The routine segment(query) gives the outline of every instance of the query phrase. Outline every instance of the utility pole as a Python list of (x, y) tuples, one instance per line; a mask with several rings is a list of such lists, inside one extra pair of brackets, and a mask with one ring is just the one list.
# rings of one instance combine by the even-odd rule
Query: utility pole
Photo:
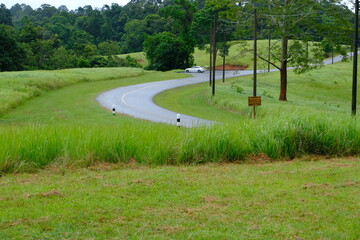
[(212, 62), (213, 46), (213, 23), (211, 23), (210, 26), (210, 52), (209, 50), (210, 56), (210, 69), (209, 73), (210, 71), (209, 78), (209, 85), (211, 88), (212, 82)]
[[(257, 11), (255, 7), (254, 12), (254, 55), (253, 80), (253, 97), (256, 97), (257, 95)], [(253, 109), (253, 114), (254, 120), (256, 117), (256, 107), (254, 104)]]
[(217, 46), (216, 36), (217, 28), (217, 14), (216, 12), (214, 16), (214, 20), (213, 35), (213, 62), (212, 60), (213, 65), (212, 68), (213, 66), (212, 73), (213, 71), (212, 82), (212, 96), (215, 96), (215, 70), (216, 64)]
[(255, 8), (254, 13), (254, 55), (253, 78), (253, 96), (255, 97), (257, 94), (256, 90), (257, 86), (257, 11)]
[(271, 57), (270, 59), (271, 55), (271, 34), (269, 29), (268, 38), (268, 72), (270, 72), (270, 63)]
[(355, 3), (355, 14), (354, 33), (354, 45), (353, 72), (352, 92), (352, 115), (355, 116), (356, 116), (356, 111), (357, 91), (357, 74), (358, 54), (358, 24), (359, 18), (358, 20), (359, 8), (359, 0), (356, 0)]
[(225, 80), (225, 63), (227, 50), (226, 41), (226, 34), (224, 30), (223, 35), (223, 74), (222, 81), (224, 84)]

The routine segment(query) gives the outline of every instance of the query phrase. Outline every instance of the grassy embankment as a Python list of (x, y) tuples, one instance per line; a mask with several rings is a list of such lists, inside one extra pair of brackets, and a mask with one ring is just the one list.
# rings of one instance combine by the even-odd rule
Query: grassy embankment
[(145, 72), (141, 69), (125, 68), (97, 68), (95, 69), (73, 69), (53, 71), (39, 71), (17, 72), (5, 72), (0, 74), (0, 117), (14, 108), (33, 98), (41, 95), (45, 92), (55, 90), (63, 87), (72, 85), (77, 83), (98, 81), (111, 80), (131, 77), (140, 76)]

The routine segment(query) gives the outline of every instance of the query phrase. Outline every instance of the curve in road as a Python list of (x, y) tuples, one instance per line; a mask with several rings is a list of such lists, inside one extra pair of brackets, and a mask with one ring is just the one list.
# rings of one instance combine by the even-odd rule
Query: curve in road
[[(171, 111), (160, 107), (153, 102), (153, 97), (158, 94), (166, 90), (197, 83), (208, 81), (209, 77), (209, 72), (203, 73), (195, 73), (189, 78), (154, 82), (128, 86), (124, 87), (116, 88), (98, 95), (96, 100), (104, 107), (111, 110), (115, 105), (116, 112), (137, 118), (146, 120), (174, 125), (177, 123), (177, 113)], [(181, 126), (190, 127), (202, 125), (213, 125), (215, 122), (186, 115), (181, 115)], [(226, 78), (253, 74), (253, 70), (240, 70), (238, 71), (226, 71)], [(222, 79), (222, 71), (216, 71), (216, 79)], [(332, 59), (326, 59), (323, 64), (328, 64), (332, 63)], [(334, 58), (334, 62), (341, 61), (341, 56)], [(259, 74), (265, 70), (258, 70)], [(277, 71), (276, 68), (270, 71)]]

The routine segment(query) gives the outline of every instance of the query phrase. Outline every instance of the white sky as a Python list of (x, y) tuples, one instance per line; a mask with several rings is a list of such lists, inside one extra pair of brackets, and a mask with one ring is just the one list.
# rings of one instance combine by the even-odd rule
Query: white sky
[[(56, 7), (57, 8), (61, 5), (65, 5), (70, 10), (74, 10), (78, 8), (79, 7), (83, 7), (86, 5), (90, 5), (94, 8), (100, 8), (104, 6), (102, 5), (108, 4), (110, 7), (111, 3), (116, 3), (122, 6), (126, 5), (130, 0), (89, 0), (85, 1), (81, 0), (31, 0), (1, 0), (1, 3), (5, 4), (8, 9), (9, 9), (14, 5), (17, 3), (21, 4), (23, 3), (27, 5), (29, 5), (34, 9), (38, 8), (43, 4), (49, 4)], [(354, 0), (341, 0), (351, 9)]]
[(34, 9), (38, 8), (43, 4), (49, 4), (57, 8), (62, 5), (66, 5), (69, 10), (74, 10), (78, 8), (79, 7), (83, 7), (86, 5), (90, 5), (94, 8), (100, 8), (104, 6), (102, 5), (108, 4), (109, 6), (113, 3), (116, 3), (122, 6), (126, 5), (130, 0), (86, 0), (88, 1), (80, 0), (27, 0), (18, 0), (20, 1), (12, 0), (1, 0), (1, 3), (5, 4), (8, 9), (9, 9), (14, 5), (17, 3), (21, 4), (23, 3), (27, 5), (29, 5)]

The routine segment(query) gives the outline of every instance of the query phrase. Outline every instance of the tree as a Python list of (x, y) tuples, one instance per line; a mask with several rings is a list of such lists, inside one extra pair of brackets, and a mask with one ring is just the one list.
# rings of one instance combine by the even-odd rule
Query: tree
[(165, 71), (178, 68), (184, 68), (188, 66), (189, 57), (188, 54), (188, 47), (185, 41), (173, 34), (168, 32), (164, 32), (152, 36), (148, 36), (144, 43), (144, 50), (146, 57), (149, 61), (149, 69), (161, 71)]
[(98, 49), (99, 47), (100, 54), (108, 56), (111, 55), (119, 54), (121, 49), (118, 43), (119, 42), (111, 41), (106, 41), (99, 44), (98, 45)]
[(275, 49), (271, 53), (271, 60), (264, 56), (258, 55), (259, 58), (269, 63), (280, 71), (280, 92), (279, 101), (287, 101), (287, 84), (288, 80), (287, 75), (287, 69), (290, 62), (295, 68), (295, 73), (303, 73), (316, 68), (322, 65), (323, 56), (321, 53), (319, 48), (315, 47), (311, 48), (311, 54), (306, 49), (306, 41), (301, 41), (306, 35), (304, 29), (311, 28), (316, 23), (314, 22), (317, 6), (318, 8), (317, 2), (312, 0), (274, 0), (270, 1), (264, 0), (259, 0), (255, 1), (247, 1), (246, 4), (250, 4), (254, 8), (258, 9), (259, 16), (265, 17), (273, 30), (273, 34), (280, 39), (280, 45), (274, 45)]
[(22, 70), (23, 68), (22, 64), (24, 56), (24, 53), (16, 40), (15, 35), (16, 37), (16, 32), (14, 28), (6, 25), (0, 24), (0, 43), (1, 41), (0, 48), (0, 71), (11, 71)]
[(54, 50), (53, 54), (50, 57), (51, 68), (54, 69), (64, 69), (74, 67), (74, 57), (63, 47), (59, 47), (58, 49)]
[(174, 20), (173, 32), (182, 38), (182, 40), (186, 45), (186, 49), (188, 57), (186, 61), (186, 67), (192, 66), (193, 59), (192, 55), (194, 51), (195, 44), (195, 40), (192, 38), (190, 30), (193, 19), (196, 12), (196, 8), (193, 1), (185, 0), (174, 0), (174, 4), (163, 8), (161, 11), (165, 16)]
[(146, 32), (146, 22), (143, 20), (134, 19), (126, 23), (125, 28), (125, 33), (122, 38), (122, 42), (124, 43), (124, 47), (123, 52), (128, 53), (133, 52), (137, 52), (142, 51), (143, 43), (145, 38)]
[(4, 4), (1, 4), (0, 7), (0, 24), (3, 24), (12, 26), (12, 19), (11, 14), (9, 8), (8, 10)]

